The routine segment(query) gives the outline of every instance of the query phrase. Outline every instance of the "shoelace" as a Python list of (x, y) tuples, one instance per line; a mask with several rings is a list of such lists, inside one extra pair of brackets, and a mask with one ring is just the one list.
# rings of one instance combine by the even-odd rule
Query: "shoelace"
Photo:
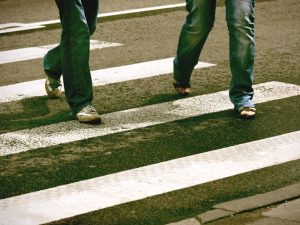
[(90, 113), (94, 113), (97, 111), (93, 108), (95, 107), (93, 107), (89, 105), (89, 106), (86, 107), (84, 111)]
[(59, 80), (53, 79), (48, 79), (49, 85), (50, 83), (51, 88), (55, 89), (61, 87), (62, 86)]

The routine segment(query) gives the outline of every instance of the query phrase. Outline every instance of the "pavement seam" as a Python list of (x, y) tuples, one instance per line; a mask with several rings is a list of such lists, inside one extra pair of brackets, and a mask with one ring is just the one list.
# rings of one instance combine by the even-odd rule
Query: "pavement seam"
[(237, 214), (248, 211), (253, 210), (273, 204), (282, 202), (300, 197), (300, 182), (295, 184), (261, 194), (259, 194), (244, 198), (230, 201), (218, 204), (213, 206), (213, 210), (208, 211), (199, 215), (195, 218), (202, 224), (212, 222), (223, 218)]
[[(189, 224), (188, 222), (195, 218), (199, 223), (199, 225), (207, 224), (208, 223), (231, 216), (248, 211), (255, 210), (267, 206), (278, 203), (285, 202), (285, 201), (295, 199), (300, 196), (300, 182), (295, 184), (291, 185), (272, 191), (247, 197), (218, 204), (212, 207), (213, 209), (200, 214), (193, 218), (191, 218), (174, 223), (168, 224), (169, 225), (182, 225)], [(257, 200), (260, 200), (259, 204), (257, 204)], [(237, 207), (231, 207), (235, 205)]]

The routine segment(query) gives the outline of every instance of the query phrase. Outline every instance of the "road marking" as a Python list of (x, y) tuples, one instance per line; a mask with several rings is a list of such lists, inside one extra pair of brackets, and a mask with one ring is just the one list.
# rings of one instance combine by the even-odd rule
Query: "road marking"
[[(220, 92), (182, 99), (174, 101), (163, 103), (106, 114), (101, 116), (105, 124), (97, 126), (81, 124), (77, 121), (71, 121), (48, 125), (30, 129), (21, 130), (0, 135), (0, 156), (18, 153), (35, 149), (48, 147), (101, 136), (128, 131), (136, 129), (188, 118), (230, 109), (232, 108), (232, 104), (229, 100), (228, 95), (228, 91), (222, 91)], [(268, 82), (254, 86), (256, 103), (261, 103), (284, 98), (300, 95), (300, 86), (278, 82)]]
[(24, 23), (8, 23), (4, 24), (0, 24), (0, 30), (1, 30), (9, 28), (16, 27), (24, 26)]
[(0, 24), (0, 34), (5, 34), (12, 33), (20, 31), (34, 30), (38, 29), (45, 28), (45, 26), (34, 25), (22, 23), (8, 23), (4, 24)]
[[(107, 21), (124, 18), (129, 18), (139, 16), (147, 15), (147, 14), (151, 15), (159, 13), (171, 12), (174, 11), (184, 9), (186, 4), (184, 3), (180, 3), (178, 4), (174, 4), (161, 6), (157, 6), (144, 8), (133, 9), (129, 10), (113, 12), (98, 14), (97, 18), (101, 21)], [(51, 20), (49, 21), (38, 22), (32, 23), (18, 23), (0, 24), (0, 34), (15, 33), (15, 32), (31, 30), (39, 29), (47, 27), (55, 27), (59, 25), (60, 24), (60, 20)]]
[[(173, 58), (167, 58), (165, 59), (145, 62), (123, 66), (104, 69), (92, 71), (93, 86), (98, 86), (137, 79), (138, 79), (156, 76), (165, 74), (172, 73), (173, 69)], [(5, 86), (0, 87), (0, 103), (1, 103), (19, 100), (27, 98), (46, 95), (45, 91), (44, 86), (45, 79), (31, 81)], [(216, 66), (214, 64), (199, 62), (195, 68), (196, 69), (207, 67)]]
[[(0, 51), (0, 64), (10, 63), (15, 62), (28, 60), (40, 58), (43, 58), (46, 53), (51, 49), (57, 46), (59, 44), (54, 44), (50, 45), (36, 47), (32, 47), (5, 51)], [(97, 49), (101, 49), (111, 47), (122, 46), (122, 44), (118, 43), (113, 43), (95, 40), (91, 40), (90, 45), (90, 49), (92, 50)]]
[(118, 205), (173, 191), (190, 187), (260, 169), (291, 161), (300, 159), (300, 131), (260, 140), (203, 153), (168, 161), (100, 177), (82, 181), (40, 191), (0, 200), (0, 223), (6, 225), (13, 224), (15, 225), (20, 224), (24, 225), (31, 224), (42, 224)]
[(146, 14), (152, 15), (158, 13), (173, 12), (171, 11), (181, 10), (185, 9), (186, 5), (186, 3), (180, 3), (176, 4), (166, 5), (161, 6), (157, 6), (144, 8), (132, 9), (123, 11), (115, 12), (110, 12), (97, 15), (100, 20), (101, 21), (105, 21), (117, 19), (126, 18), (136, 16), (142, 16)]

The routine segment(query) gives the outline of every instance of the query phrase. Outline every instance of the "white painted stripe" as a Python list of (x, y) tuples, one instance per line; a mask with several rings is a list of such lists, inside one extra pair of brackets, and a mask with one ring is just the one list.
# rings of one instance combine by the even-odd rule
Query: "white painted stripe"
[(243, 144), (173, 160), (117, 173), (61, 186), (49, 189), (0, 200), (0, 224), (10, 225), (11, 224), (15, 225), (40, 224), (62, 219), (121, 204), (143, 199), (157, 195), (198, 185), (259, 169), (295, 160), (300, 159), (300, 131)]
[[(123, 11), (113, 12), (98, 14), (98, 19), (99, 17), (100, 21), (113, 19), (118, 18), (130, 17), (131, 16), (138, 15), (146, 13), (154, 13), (164, 11), (162, 12), (168, 11), (177, 10), (185, 7), (186, 3), (178, 3), (180, 4), (175, 4), (160, 6), (158, 6), (143, 8), (127, 10)], [(38, 22), (32, 23), (18, 23), (0, 24), (0, 34), (10, 33), (15, 32), (21, 31), (38, 29), (43, 28), (50, 25), (56, 25), (60, 24), (60, 20), (51, 20), (49, 21)]]
[[(36, 47), (32, 47), (5, 51), (0, 51), (0, 64), (10, 63), (15, 62), (28, 60), (40, 58), (44, 57), (45, 54), (51, 49), (57, 46), (59, 44), (54, 44), (50, 45)], [(90, 49), (92, 50), (97, 49), (101, 49), (111, 47), (122, 46), (122, 44), (117, 43), (113, 43), (95, 40), (91, 40), (90, 45)]]
[(24, 26), (24, 23), (7, 23), (5, 24), (0, 24), (0, 29), (3, 29), (15, 27)]
[(116, 12), (112, 12), (100, 14), (99, 13), (98, 18), (100, 18), (100, 22), (102, 18), (103, 19), (113, 18), (119, 16), (128, 16), (141, 14), (146, 12), (150, 12), (152, 13), (169, 10), (174, 10), (181, 9), (185, 8), (186, 4), (187, 3), (177, 3), (179, 4), (174, 4), (161, 6), (157, 6), (144, 8), (127, 10), (123, 11)]
[[(34, 30), (43, 28), (46, 26), (32, 26), (28, 24), (29, 25), (23, 25), (15, 27), (11, 27), (3, 29), (0, 30), (0, 34), (4, 34), (13, 33), (21, 31)], [(7, 24), (3, 24), (4, 27)]]
[[(126, 81), (156, 76), (171, 73), (173, 70), (173, 64), (172, 62), (173, 58), (164, 59), (140, 63), (117, 67), (105, 69), (97, 70), (92, 72), (93, 85), (96, 86), (109, 84)], [(27, 98), (46, 95), (44, 87), (45, 78), (40, 80), (37, 80), (26, 82), (5, 86), (0, 87), (0, 103), (1, 103), (19, 100)], [(214, 66), (214, 64), (199, 62), (195, 69), (207, 67)]]
[[(98, 126), (80, 124), (76, 121), (61, 122), (61, 123), (7, 133), (0, 135), (0, 156), (8, 155), (35, 149), (47, 147), (95, 137), (107, 135), (155, 125), (196, 116), (227, 110), (232, 108), (232, 104), (229, 100), (228, 95), (228, 91), (222, 91), (216, 93), (182, 99), (174, 101), (111, 113), (101, 116), (105, 124)], [(269, 82), (254, 86), (255, 94), (255, 102), (259, 103), (295, 96), (300, 95), (300, 86), (278, 82)]]

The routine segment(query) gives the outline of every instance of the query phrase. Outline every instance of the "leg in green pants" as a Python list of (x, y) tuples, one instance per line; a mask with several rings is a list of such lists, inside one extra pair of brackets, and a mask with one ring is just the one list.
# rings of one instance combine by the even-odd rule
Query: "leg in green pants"
[[(244, 117), (253, 117), (255, 113), (254, 103), (252, 101), (254, 92), (252, 87), (254, 76), (255, 37), (254, 34), (254, 8), (255, 0), (226, 0), (226, 20), (229, 33), (230, 49), (230, 65), (232, 77), (230, 85), (229, 97), (235, 108), (239, 111), (247, 111), (240, 114)], [(213, 26), (215, 17), (216, 0), (186, 0), (188, 14), (180, 34), (176, 57), (174, 60), (174, 78), (177, 84), (176, 88), (180, 87), (184, 88), (189, 86), (193, 69), (198, 62), (202, 50), (208, 36)]]
[(59, 11), (62, 28), (61, 40), (60, 45), (49, 51), (44, 58), (44, 70), (49, 77), (59, 80), (63, 73), (63, 76), (66, 98), (73, 114), (75, 115), (86, 106), (90, 105), (93, 99), (92, 84), (91, 76), (89, 67), (90, 39), (91, 34), (95, 31), (99, 4), (98, 0), (56, 0)]

